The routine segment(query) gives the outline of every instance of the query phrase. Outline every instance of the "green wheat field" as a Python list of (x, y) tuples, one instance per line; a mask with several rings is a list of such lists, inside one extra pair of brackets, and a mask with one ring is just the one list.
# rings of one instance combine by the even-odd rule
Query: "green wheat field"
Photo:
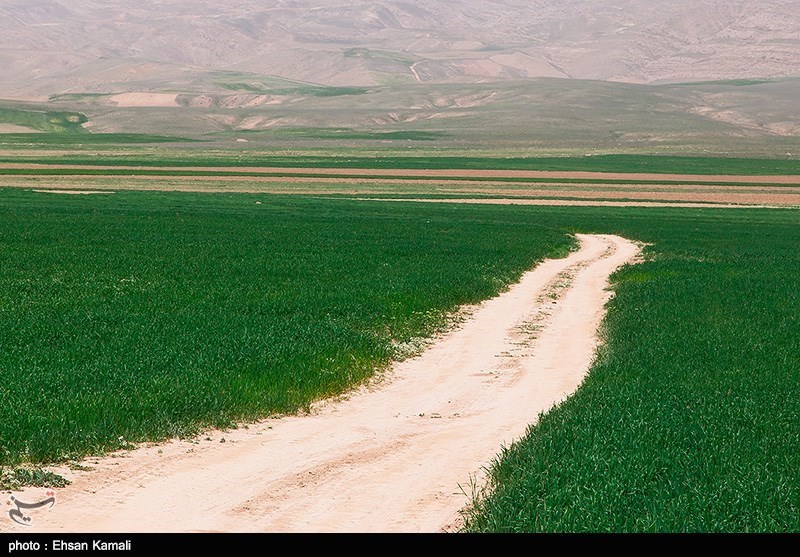
[(800, 531), (800, 381), (800, 291), (799, 212), (793, 209), (761, 210), (483, 206), (374, 202), (297, 196), (120, 191), (110, 195), (65, 196), (8, 188), (0, 190), (0, 393), (0, 464), (9, 467), (73, 460), (142, 441), (192, 435), (209, 426), (226, 427), (265, 416), (306, 410), (313, 401), (343, 392), (379, 373), (418, 339), (443, 328), (454, 308), (495, 295), (543, 257), (561, 257), (575, 247), (574, 232), (612, 233), (647, 243), (644, 262), (623, 268), (612, 277), (615, 293), (603, 331), (606, 343), (588, 377), (574, 396), (543, 416), (523, 440), (506, 449), (493, 467), (487, 496), (478, 498), (466, 518), (467, 531)]

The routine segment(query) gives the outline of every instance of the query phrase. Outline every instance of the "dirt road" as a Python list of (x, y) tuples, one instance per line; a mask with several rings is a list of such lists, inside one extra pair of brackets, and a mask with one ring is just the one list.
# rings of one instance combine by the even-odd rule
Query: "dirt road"
[[(94, 470), (67, 473), (74, 483), (56, 492), (57, 505), (37, 511), (30, 528), (11, 526), (19, 530), (112, 532), (123, 531), (418, 532), (454, 529), (461, 509), (470, 502), (471, 484), (482, 485), (484, 469), (503, 446), (522, 436), (538, 415), (573, 392), (584, 378), (597, 346), (596, 334), (608, 298), (607, 279), (614, 270), (635, 258), (639, 250), (635, 244), (616, 236), (580, 235), (581, 248), (564, 259), (544, 261), (503, 294), (470, 309), (461, 327), (441, 337), (420, 355), (395, 365), (382, 381), (354, 392), (347, 400), (323, 402), (308, 415), (266, 420), (231, 432), (214, 432), (195, 441), (175, 441), (87, 462)], [(33, 499), (41, 488), (17, 495), (19, 500)]]

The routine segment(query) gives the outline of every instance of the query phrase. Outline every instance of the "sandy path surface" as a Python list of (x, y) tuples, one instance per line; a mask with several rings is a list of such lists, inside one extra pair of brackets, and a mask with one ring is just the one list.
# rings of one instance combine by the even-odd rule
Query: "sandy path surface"
[[(483, 484), (483, 470), (503, 446), (522, 436), (538, 415), (576, 390), (589, 367), (597, 346), (597, 332), (609, 295), (607, 279), (615, 269), (634, 260), (640, 249), (631, 242), (617, 236), (579, 235), (582, 248), (564, 259), (544, 261), (503, 294), (467, 310), (468, 316), (460, 327), (442, 336), (420, 355), (395, 365), (381, 381), (357, 391), (344, 400), (322, 402), (308, 415), (270, 419), (228, 432), (214, 432), (195, 441), (174, 441), (86, 462), (95, 470), (65, 473), (74, 483), (57, 491), (57, 506), (36, 511), (32, 528), (10, 525), (18, 531), (172, 531), (411, 532), (451, 530), (459, 521), (459, 510), (469, 503), (470, 486)], [(18, 500), (35, 499), (41, 487), (17, 494)], [(0, 530), (11, 523), (3, 519)]]

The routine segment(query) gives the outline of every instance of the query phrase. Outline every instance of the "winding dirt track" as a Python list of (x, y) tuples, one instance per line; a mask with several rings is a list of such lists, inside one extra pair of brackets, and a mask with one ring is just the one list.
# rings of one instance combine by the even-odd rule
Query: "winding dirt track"
[[(345, 400), (323, 402), (308, 415), (271, 419), (230, 432), (214, 432), (201, 441), (176, 441), (90, 461), (93, 471), (68, 473), (74, 484), (57, 492), (57, 506), (36, 513), (33, 528), (45, 531), (171, 531), (412, 532), (451, 530), (459, 523), (459, 510), (470, 502), (471, 485), (483, 484), (483, 471), (503, 446), (522, 436), (538, 415), (576, 390), (590, 365), (597, 346), (597, 332), (609, 295), (607, 279), (621, 265), (634, 261), (640, 248), (617, 236), (580, 235), (581, 248), (565, 259), (543, 261), (505, 293), (470, 309), (462, 326), (436, 340), (423, 354), (395, 365), (382, 381), (357, 391)], [(17, 496), (21, 500), (34, 498), (36, 489)]]

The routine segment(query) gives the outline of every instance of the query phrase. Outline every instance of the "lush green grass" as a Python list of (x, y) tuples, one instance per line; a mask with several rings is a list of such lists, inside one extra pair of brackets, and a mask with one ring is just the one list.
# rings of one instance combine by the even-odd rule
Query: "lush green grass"
[(1, 190), (0, 203), (0, 405), (12, 409), (0, 423), (1, 463), (51, 460), (124, 445), (129, 441), (195, 432), (198, 427), (296, 409), (361, 381), (402, 351), (403, 344), (440, 326), (444, 310), (489, 296), (539, 258), (568, 248), (567, 231), (615, 233), (650, 243), (645, 263), (619, 271), (604, 333), (609, 338), (587, 380), (573, 397), (543, 417), (524, 440), (507, 450), (493, 473), (493, 492), (469, 519), (473, 531), (800, 531), (800, 319), (800, 254), (797, 249), (799, 211), (426, 205), (246, 195), (127, 192), (95, 197), (48, 196), (19, 190)]
[[(262, 166), (326, 168), (469, 169), (514, 170), (579, 171), (715, 175), (800, 175), (800, 160), (646, 155), (608, 155), (573, 157), (541, 157), (513, 158), (436, 156), (416, 157), (388, 156), (344, 156), (270, 155), (245, 151), (213, 151), (167, 155), (117, 155), (105, 153), (90, 156), (82, 153), (43, 157), (24, 157), (25, 161), (55, 164), (131, 165), (158, 166)], [(20, 158), (0, 155), (0, 162), (19, 162)]]
[(89, 119), (83, 114), (75, 112), (37, 111), (8, 108), (0, 108), (0, 123), (4, 123), (27, 127), (41, 132), (60, 133), (84, 133), (82, 126)]
[(800, 531), (800, 285), (798, 239), (799, 211), (656, 210), (584, 209), (534, 211), (538, 222), (569, 223), (579, 230), (611, 232), (652, 243), (647, 262), (618, 272), (614, 280), (616, 292), (605, 328), (608, 342), (583, 386), (566, 402), (544, 416), (523, 441), (506, 450), (499, 465), (493, 469), (492, 495), (480, 504), (468, 527), (475, 531)]
[(128, 442), (191, 433), (205, 425), (226, 426), (235, 421), (303, 408), (315, 399), (340, 392), (365, 379), (407, 348), (405, 344), (442, 326), (444, 313), (462, 303), (475, 302), (493, 294), (544, 255), (569, 248), (571, 241), (563, 230), (542, 226), (527, 213), (511, 214), (499, 208), (406, 205), (246, 195), (120, 192), (107, 196), (56, 196), (6, 188), (0, 192), (0, 404), (10, 410), (0, 422), (0, 464), (49, 461), (122, 446)]

